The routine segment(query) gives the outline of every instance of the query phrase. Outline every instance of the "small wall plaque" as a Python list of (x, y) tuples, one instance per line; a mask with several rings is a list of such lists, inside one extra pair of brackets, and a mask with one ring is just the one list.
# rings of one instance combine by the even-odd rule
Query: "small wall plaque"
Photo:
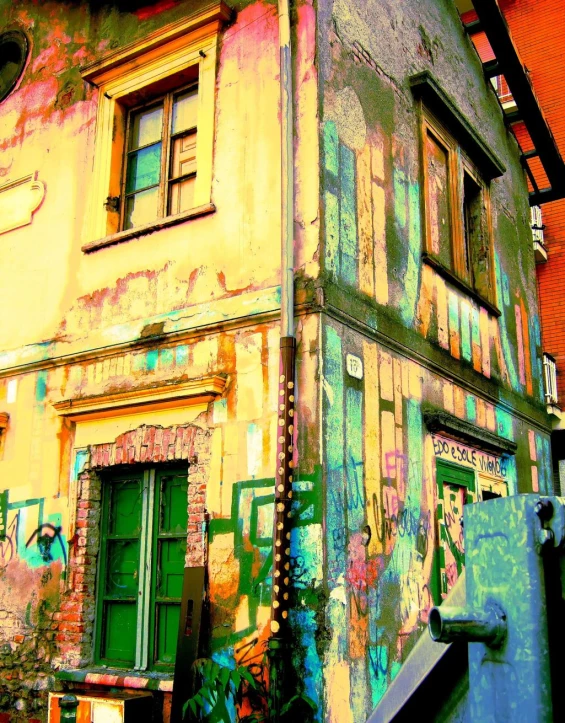
[(0, 186), (0, 234), (31, 223), (34, 212), (38, 209), (42, 202), (45, 194), (45, 187), (42, 181), (36, 179), (37, 172)]
[(346, 365), (347, 373), (354, 378), (361, 380), (363, 377), (363, 364), (362, 359), (354, 355), (348, 353), (346, 356)]

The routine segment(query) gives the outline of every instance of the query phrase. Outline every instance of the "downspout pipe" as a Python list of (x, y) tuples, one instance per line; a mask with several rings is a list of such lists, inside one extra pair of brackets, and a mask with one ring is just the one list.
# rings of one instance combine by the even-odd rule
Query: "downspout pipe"
[(278, 0), (281, 114), (281, 325), (276, 466), (275, 483), (275, 505), (273, 527), (273, 563), (272, 596), (269, 649), (270, 665), (270, 713), (273, 721), (278, 721), (283, 702), (288, 654), (290, 647), (288, 618), (290, 601), (290, 540), (294, 447), (295, 403), (295, 355), (296, 343), (294, 335), (294, 180), (292, 65), (289, 0)]
[(294, 336), (294, 171), (293, 142), (293, 108), (292, 63), (290, 32), (289, 0), (279, 0), (278, 8), (279, 28), (280, 60), (281, 127), (281, 237), (281, 338)]

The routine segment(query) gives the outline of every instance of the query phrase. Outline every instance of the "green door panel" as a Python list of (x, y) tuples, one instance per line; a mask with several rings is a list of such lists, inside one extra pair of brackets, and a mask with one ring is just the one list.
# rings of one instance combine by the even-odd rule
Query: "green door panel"
[(180, 612), (180, 604), (159, 604), (157, 607), (157, 639), (156, 662), (170, 665), (174, 663), (177, 643)]
[(141, 479), (135, 479), (117, 480), (111, 484), (111, 499), (108, 531), (110, 535), (138, 536), (140, 531), (142, 506), (142, 496)]
[(173, 533), (186, 535), (187, 523), (187, 496), (188, 484), (186, 474), (182, 475), (162, 474), (159, 479), (161, 490), (160, 498), (161, 504), (161, 511), (159, 519), (159, 533)]
[(138, 592), (139, 540), (108, 540), (107, 545), (107, 561), (106, 594), (113, 596), (135, 596)]
[(156, 593), (157, 597), (176, 598), (180, 598), (182, 594), (182, 589), (184, 574), (186, 547), (186, 536), (180, 539), (170, 540), (161, 540), (159, 544), (160, 550), (160, 560), (159, 583)]
[(133, 664), (135, 660), (136, 626), (137, 616), (136, 605), (131, 603), (117, 602), (108, 602), (105, 606), (105, 631), (103, 657), (121, 664)]

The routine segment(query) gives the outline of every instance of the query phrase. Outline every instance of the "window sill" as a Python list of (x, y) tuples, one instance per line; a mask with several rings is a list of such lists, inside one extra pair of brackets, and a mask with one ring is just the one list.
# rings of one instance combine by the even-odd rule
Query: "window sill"
[(501, 317), (501, 311), (491, 302), (478, 293), (435, 258), (423, 252), (422, 259), (423, 262), (431, 267), (446, 280), (455, 286), (465, 294), (469, 296), (480, 305), (487, 309), (494, 317)]
[(215, 212), (216, 208), (214, 204), (211, 203), (193, 208), (185, 212), (155, 220), (148, 224), (125, 230), (85, 244), (80, 249), (85, 253), (90, 253), (99, 249), (103, 248), (146, 235), (170, 226), (176, 225), (188, 220)]
[(80, 669), (60, 669), (56, 674), (57, 679), (71, 682), (106, 686), (111, 687), (151, 690), (166, 692), (173, 692), (173, 675), (166, 673), (154, 673), (97, 667)]

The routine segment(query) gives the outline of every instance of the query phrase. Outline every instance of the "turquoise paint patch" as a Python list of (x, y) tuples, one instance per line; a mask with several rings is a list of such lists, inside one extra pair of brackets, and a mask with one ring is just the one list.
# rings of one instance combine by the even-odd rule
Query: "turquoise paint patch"
[(392, 682), (400, 670), (402, 666), (401, 662), (396, 661), (391, 663), (390, 670), (390, 681)]
[[(419, 520), (421, 512), (421, 503), (423, 479), (422, 440), (423, 436), (422, 427), (422, 418), (420, 404), (417, 400), (409, 399), (406, 403), (407, 448), (410, 452), (410, 458), (404, 468), (408, 470), (406, 482), (407, 493), (404, 506), (406, 519)], [(397, 578), (408, 574), (417, 542), (418, 526), (414, 525), (402, 535), (397, 535), (387, 574)]]
[(369, 646), (368, 652), (369, 654), (369, 673), (371, 689), (371, 700), (373, 708), (377, 705), (386, 691), (387, 685), (388, 655), (388, 651), (387, 646), (379, 645)]
[(462, 358), (469, 362), (471, 361), (472, 357), (470, 329), (470, 307), (466, 304), (461, 304), (461, 352)]
[(176, 365), (182, 367), (187, 365), (188, 361), (188, 345), (181, 345), (176, 347), (175, 351), (176, 361)]
[(73, 480), (78, 480), (78, 477), (85, 467), (89, 458), (89, 454), (87, 450), (78, 450), (75, 456), (75, 459), (73, 471)]
[(553, 466), (552, 459), (550, 439), (544, 435), (542, 443), (543, 449), (542, 460), (542, 464), (544, 472), (544, 481), (547, 495), (560, 494), (559, 486), (554, 490), (554, 481), (552, 473)]
[(354, 287), (357, 283), (358, 243), (356, 217), (355, 165), (355, 154), (346, 146), (340, 143), (340, 225), (341, 263), (340, 276), (344, 282)]
[(309, 609), (305, 610), (290, 610), (289, 617), (290, 623), (299, 636), (299, 640), (303, 654), (298, 662), (304, 666), (305, 674), (302, 680), (305, 694), (313, 700), (317, 706), (315, 720), (322, 721), (322, 707), (320, 703), (323, 697), (323, 673), (322, 664), (317, 653), (316, 640), (315, 636), (318, 628), (315, 616), (315, 611)]
[(409, 209), (408, 250), (403, 291), (399, 303), (400, 314), (404, 323), (409, 326), (413, 325), (418, 295), (419, 285), (421, 250), (421, 220), (420, 197), (420, 188), (418, 183), (410, 183), (408, 187)]
[(536, 453), (538, 464), (538, 480), (540, 493), (548, 495), (553, 494), (552, 463), (550, 444), (549, 439), (540, 433), (535, 434)]
[(363, 395), (361, 391), (348, 386), (346, 393), (346, 487), (348, 527), (351, 532), (360, 532), (365, 522), (365, 505), (363, 459)]
[(505, 480), (507, 484), (508, 488), (508, 495), (514, 495), (518, 494), (518, 480), (516, 463), (516, 459), (514, 455), (511, 455), (502, 457), (505, 459), (506, 476)]
[(396, 222), (402, 229), (405, 228), (407, 221), (406, 196), (406, 186), (407, 184), (405, 172), (399, 168), (394, 168), (393, 173), (394, 199), (394, 209)]
[(543, 365), (542, 358), (538, 355), (538, 351), (541, 345), (541, 332), (538, 314), (531, 314), (529, 318), (530, 348), (531, 362), (534, 379), (534, 395), (538, 397), (541, 401), (545, 400), (544, 392), (543, 371)]
[(156, 349), (150, 350), (146, 353), (146, 367), (147, 371), (154, 371), (157, 365), (159, 356), (159, 351)]
[[(511, 387), (516, 391), (520, 388), (517, 371), (516, 372), (517, 363), (514, 359), (515, 350), (511, 347), (509, 339), (509, 334), (506, 322), (506, 313), (504, 309), (499, 319), (499, 327), (502, 351), (508, 372)], [(495, 253), (496, 274), (499, 297), (500, 298), (501, 293), (504, 300), (504, 304), (508, 306), (510, 302), (507, 276), (501, 272), (499, 254)], [(510, 312), (514, 313), (513, 308)]]
[(324, 125), (323, 142), (324, 165), (325, 169), (336, 176), (338, 175), (338, 148), (339, 144), (337, 128), (335, 122), (331, 121), (327, 121)]
[(164, 369), (172, 367), (174, 363), (174, 350), (171, 348), (165, 348), (160, 350), (159, 355), (159, 367)]
[(338, 275), (340, 270), (339, 255), (339, 206), (337, 198), (331, 191), (326, 191), (324, 195), (325, 203), (325, 227), (326, 249), (326, 267), (328, 271)]
[(41, 370), (37, 372), (36, 380), (35, 397), (37, 402), (43, 402), (46, 396), (47, 390), (47, 377), (48, 373), (47, 370)]
[(508, 277), (506, 273), (502, 273), (502, 294), (503, 302), (506, 306), (510, 305), (510, 295), (509, 282)]
[(225, 648), (212, 652), (211, 656), (213, 660), (221, 666), (229, 668), (233, 670), (236, 668), (234, 652), (233, 646)]
[(338, 334), (331, 326), (324, 326), (324, 397), (323, 401), (324, 407), (324, 451), (326, 460), (327, 480), (326, 484), (327, 498), (326, 542), (330, 563), (328, 571), (328, 586), (330, 590), (337, 586), (339, 576), (346, 573), (346, 546), (345, 529), (346, 529), (343, 470), (344, 441), (344, 420), (343, 397), (344, 392), (342, 342)]
[(506, 411), (500, 408), (495, 409), (497, 434), (509, 440), (514, 440), (513, 420), (511, 415)]
[(476, 401), (475, 397), (471, 395), (467, 395), (466, 400), (466, 414), (468, 421), (475, 423), (476, 419)]

